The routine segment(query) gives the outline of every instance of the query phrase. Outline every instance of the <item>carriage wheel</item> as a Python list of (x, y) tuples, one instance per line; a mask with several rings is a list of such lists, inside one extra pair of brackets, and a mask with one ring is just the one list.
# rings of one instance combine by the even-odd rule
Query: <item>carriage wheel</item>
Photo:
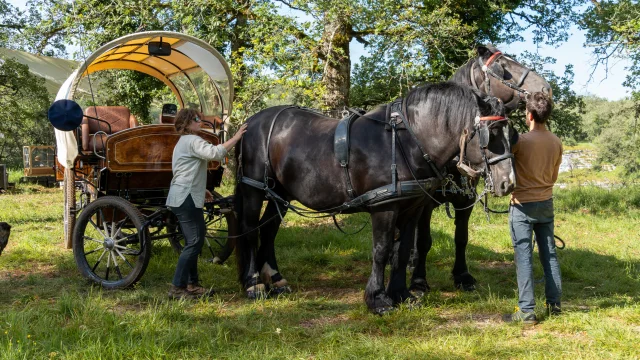
[(76, 219), (75, 215), (76, 211), (75, 176), (73, 169), (65, 168), (64, 183), (64, 213), (63, 217), (64, 223), (64, 234), (65, 248), (72, 249), (73, 230), (75, 226)]
[[(144, 222), (144, 218), (140, 211), (127, 201), (119, 197), (107, 196), (98, 199), (87, 206), (82, 212), (78, 218), (74, 233), (73, 247), (75, 260), (79, 269), (84, 276), (108, 289), (124, 288), (136, 283), (144, 273), (148, 264), (151, 253), (151, 240), (145, 240), (141, 243), (139, 236), (139, 232)], [(148, 229), (145, 229), (144, 239), (149, 239)]]
[[(207, 218), (207, 235), (205, 245), (202, 251), (206, 254), (211, 254), (213, 263), (221, 264), (225, 262), (233, 252), (235, 248), (235, 240), (226, 238), (232, 233), (233, 234), (236, 228), (237, 220), (234, 213), (230, 207), (222, 207), (215, 205), (212, 218)], [(181, 253), (185, 244), (183, 235), (179, 235), (170, 238), (171, 245), (177, 253)], [(224, 197), (215, 191), (211, 191), (215, 201), (224, 199)]]

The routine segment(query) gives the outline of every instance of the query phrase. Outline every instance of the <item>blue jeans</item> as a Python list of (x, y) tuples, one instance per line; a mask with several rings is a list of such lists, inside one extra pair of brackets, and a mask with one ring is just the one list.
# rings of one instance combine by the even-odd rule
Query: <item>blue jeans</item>
[(510, 232), (514, 249), (519, 295), (519, 308), (524, 312), (533, 312), (535, 307), (534, 288), (533, 266), (532, 262), (533, 254), (532, 232), (535, 233), (539, 251), (539, 257), (543, 268), (545, 280), (545, 294), (547, 304), (555, 304), (560, 306), (561, 298), (561, 274), (555, 246), (554, 231), (554, 218), (553, 199), (544, 201), (510, 205), (509, 216)]
[(179, 257), (172, 284), (178, 287), (185, 287), (189, 284), (196, 284), (199, 282), (198, 277), (197, 260), (203, 246), (206, 232), (206, 226), (202, 208), (196, 208), (190, 194), (180, 207), (170, 207), (170, 209), (177, 217), (179, 221), (181, 229), (185, 239), (185, 245)]

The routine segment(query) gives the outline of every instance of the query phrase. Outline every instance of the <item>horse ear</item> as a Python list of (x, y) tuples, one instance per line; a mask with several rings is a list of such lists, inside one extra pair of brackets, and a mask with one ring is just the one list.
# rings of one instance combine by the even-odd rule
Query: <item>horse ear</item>
[(481, 58), (486, 58), (491, 56), (492, 54), (491, 50), (488, 48), (482, 45), (478, 45), (480, 46), (477, 46), (476, 50), (478, 54)]

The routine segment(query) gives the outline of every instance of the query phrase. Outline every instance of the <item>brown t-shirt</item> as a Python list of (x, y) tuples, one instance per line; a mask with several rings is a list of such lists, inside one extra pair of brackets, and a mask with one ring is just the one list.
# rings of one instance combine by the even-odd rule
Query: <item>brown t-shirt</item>
[(518, 141), (512, 148), (515, 158), (516, 180), (516, 187), (511, 196), (511, 201), (516, 204), (548, 200), (552, 197), (553, 185), (557, 179), (563, 151), (561, 140), (548, 130), (534, 130), (527, 133), (520, 135)]

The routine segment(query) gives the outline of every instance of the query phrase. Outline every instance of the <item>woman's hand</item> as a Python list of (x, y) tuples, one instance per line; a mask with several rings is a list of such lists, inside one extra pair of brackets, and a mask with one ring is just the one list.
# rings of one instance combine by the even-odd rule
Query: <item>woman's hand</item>
[(205, 189), (205, 202), (213, 202), (214, 199), (212, 193), (208, 190)]
[(233, 137), (236, 141), (240, 140), (243, 135), (247, 130), (247, 128), (248, 124), (246, 123), (242, 125), (241, 126), (238, 130)]
[(245, 122), (238, 130), (234, 136), (224, 143), (221, 145), (229, 152), (242, 137), (247, 130), (247, 125)]

